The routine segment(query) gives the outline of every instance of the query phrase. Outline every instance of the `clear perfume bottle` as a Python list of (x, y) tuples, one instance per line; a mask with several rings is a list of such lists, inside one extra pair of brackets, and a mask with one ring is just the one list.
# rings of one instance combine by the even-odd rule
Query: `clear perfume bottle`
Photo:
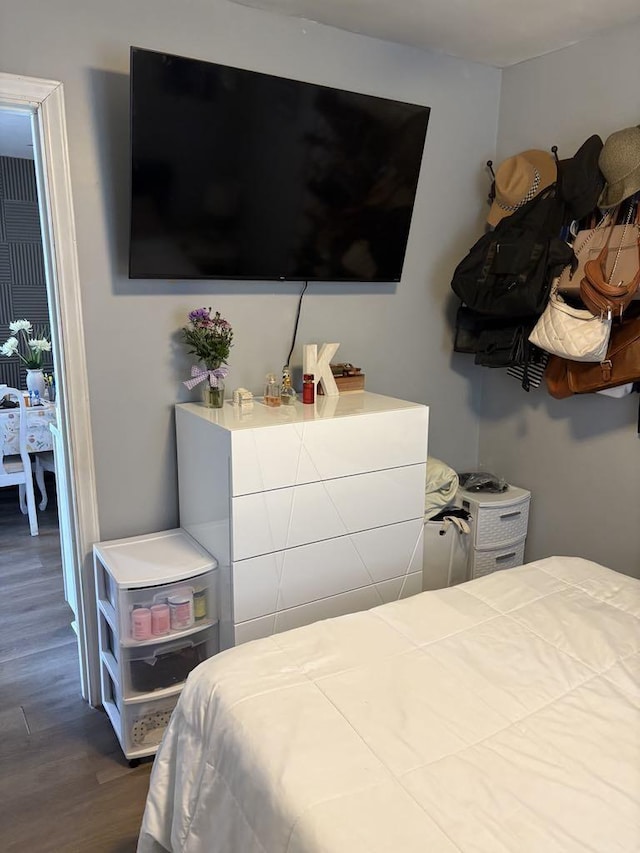
[(266, 406), (276, 407), (281, 405), (280, 384), (275, 374), (270, 372), (266, 377), (265, 391), (264, 396), (264, 402)]
[(296, 400), (297, 394), (291, 383), (291, 375), (290, 370), (286, 365), (283, 369), (282, 377), (281, 392), (280, 390), (281, 401), (283, 405), (291, 405)]

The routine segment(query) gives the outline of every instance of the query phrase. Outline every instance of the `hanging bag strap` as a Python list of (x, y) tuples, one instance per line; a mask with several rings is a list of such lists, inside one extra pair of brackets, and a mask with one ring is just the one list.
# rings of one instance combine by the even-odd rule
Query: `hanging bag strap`
[(597, 258), (586, 262), (584, 269), (584, 276), (580, 284), (580, 296), (586, 307), (596, 316), (611, 318), (612, 314), (617, 314), (621, 319), (624, 310), (632, 300), (640, 283), (640, 229), (636, 241), (638, 252), (638, 266), (632, 279), (626, 283), (621, 281), (617, 284), (610, 283), (615, 280), (613, 276), (624, 244), (625, 236), (632, 219), (634, 208), (633, 201), (629, 207), (624, 226), (621, 240), (611, 274), (607, 279), (606, 270), (607, 261), (612, 234), (614, 229), (611, 227), (607, 240)]
[[(605, 212), (598, 223), (590, 229), (590, 232), (584, 242), (580, 245), (575, 253), (577, 258), (582, 254), (596, 233), (600, 232), (606, 228), (611, 227), (615, 224), (619, 211), (619, 206)], [(608, 240), (610, 240), (612, 231), (610, 232)]]
[[(625, 220), (621, 238), (612, 269), (607, 281), (610, 285), (614, 281), (614, 277), (620, 256), (620, 254), (625, 244), (625, 239), (628, 229), (632, 225), (631, 221), (633, 217), (634, 209), (634, 202), (629, 203), (629, 208)], [(639, 269), (640, 267), (640, 234), (638, 234), (637, 243), (639, 254)], [(636, 216), (636, 221), (640, 209), (640, 205), (635, 204)], [(613, 232), (612, 228), (606, 245), (608, 246)], [(638, 227), (636, 222), (635, 227)], [(620, 281), (619, 287), (622, 283)], [(606, 264), (606, 256), (605, 257)]]

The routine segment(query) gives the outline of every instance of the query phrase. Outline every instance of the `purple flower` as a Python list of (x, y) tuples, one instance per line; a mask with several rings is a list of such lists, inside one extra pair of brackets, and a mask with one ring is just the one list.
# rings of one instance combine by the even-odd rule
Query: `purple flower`
[(206, 364), (209, 369), (215, 369), (226, 363), (233, 340), (233, 331), (229, 322), (222, 318), (218, 310), (212, 317), (212, 309), (202, 307), (189, 312), (188, 317), (190, 325), (185, 327), (181, 330), (185, 341), (189, 347), (189, 352), (197, 357)]
[(210, 320), (210, 309), (203, 308), (199, 308), (192, 311), (188, 314), (189, 321), (195, 324), (201, 324)]

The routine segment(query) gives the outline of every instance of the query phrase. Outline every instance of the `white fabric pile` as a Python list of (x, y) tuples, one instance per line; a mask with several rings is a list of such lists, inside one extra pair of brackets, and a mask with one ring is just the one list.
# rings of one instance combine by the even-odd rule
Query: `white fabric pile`
[(459, 482), (457, 473), (443, 461), (429, 456), (427, 460), (427, 467), (425, 497), (425, 520), (429, 520), (447, 506), (453, 505), (458, 488)]

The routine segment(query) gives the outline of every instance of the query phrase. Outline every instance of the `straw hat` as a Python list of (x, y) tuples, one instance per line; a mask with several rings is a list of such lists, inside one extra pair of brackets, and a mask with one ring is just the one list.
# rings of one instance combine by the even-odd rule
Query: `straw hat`
[(487, 221), (490, 225), (497, 225), (499, 221), (527, 203), (544, 189), (556, 181), (557, 173), (555, 160), (552, 155), (542, 150), (526, 150), (506, 160), (498, 167), (495, 176), (495, 199), (488, 214)]
[(634, 126), (614, 132), (607, 138), (599, 158), (599, 167), (606, 180), (606, 184), (598, 202), (598, 207), (605, 209), (615, 207), (640, 189), (640, 127)]

